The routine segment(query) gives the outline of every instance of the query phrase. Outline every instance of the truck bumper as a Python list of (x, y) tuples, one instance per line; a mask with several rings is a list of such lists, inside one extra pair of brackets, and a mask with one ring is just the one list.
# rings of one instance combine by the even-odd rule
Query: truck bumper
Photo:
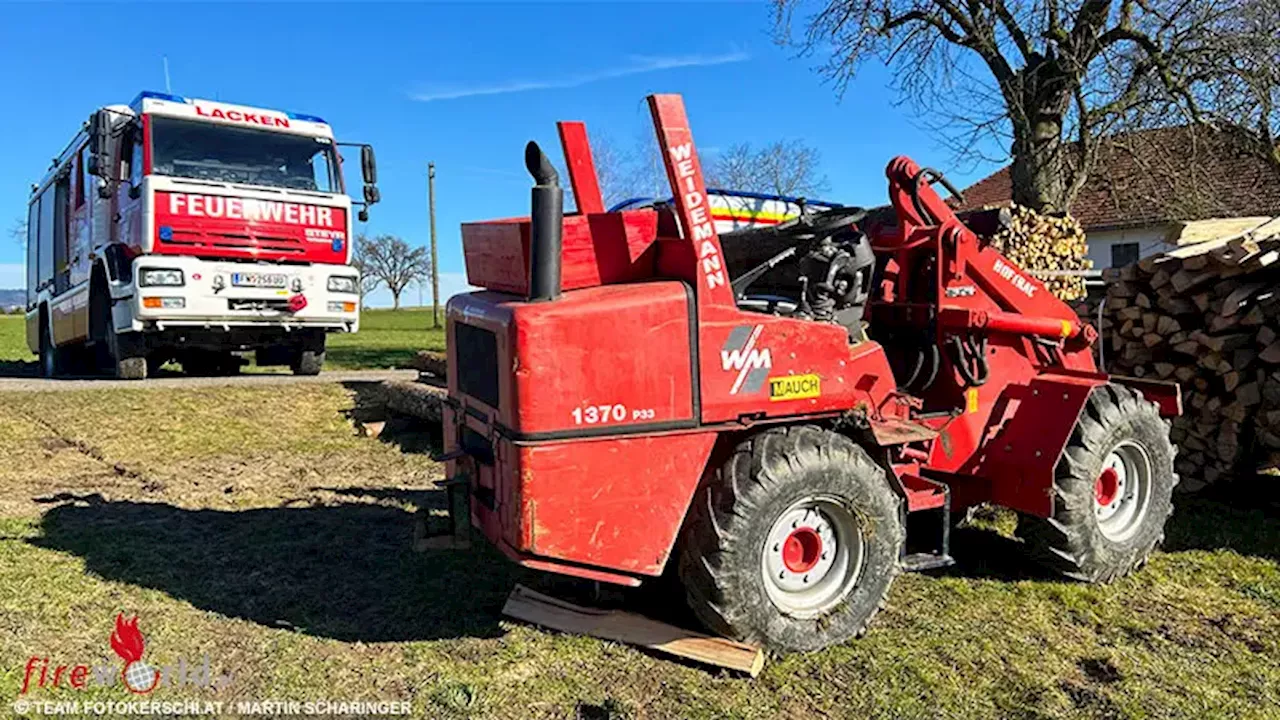
[[(328, 288), (329, 278), (336, 276), (354, 278), (358, 288), (358, 270), (344, 265), (291, 265), (275, 263), (254, 264), (208, 260), (192, 257), (146, 255), (133, 260), (133, 274), (136, 289), (132, 296), (117, 300), (128, 302), (133, 331), (146, 332), (183, 328), (221, 329), (267, 327), (284, 330), (311, 329), (340, 332), (357, 332), (359, 324), (359, 293), (331, 292)], [(182, 273), (182, 285), (142, 286), (143, 272), (150, 269), (176, 270)], [(247, 276), (267, 277), (283, 280), (283, 287), (250, 287)]]

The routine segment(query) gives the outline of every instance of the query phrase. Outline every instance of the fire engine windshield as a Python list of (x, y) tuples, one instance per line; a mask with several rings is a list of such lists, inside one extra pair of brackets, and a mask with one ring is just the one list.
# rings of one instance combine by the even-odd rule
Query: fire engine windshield
[(332, 140), (326, 139), (157, 116), (152, 116), (153, 173), (159, 175), (322, 192), (342, 192)]

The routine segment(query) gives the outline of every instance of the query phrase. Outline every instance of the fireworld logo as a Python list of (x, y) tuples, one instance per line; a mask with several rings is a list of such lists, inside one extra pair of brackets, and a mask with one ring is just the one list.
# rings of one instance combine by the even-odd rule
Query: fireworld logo
[(162, 686), (177, 687), (185, 686), (216, 690), (229, 686), (234, 677), (229, 673), (212, 674), (209, 657), (205, 655), (200, 663), (189, 663), (186, 658), (180, 657), (177, 662), (158, 669), (144, 662), (145, 639), (138, 627), (138, 616), (125, 619), (123, 614), (118, 614), (109, 641), (110, 648), (125, 663), (117, 673), (116, 666), (105, 661), (91, 666), (87, 664), (52, 664), (49, 657), (31, 656), (26, 664), (21, 694), (27, 694), (33, 687), (85, 689), (91, 685), (95, 687), (110, 687), (118, 679), (129, 692), (144, 695)]

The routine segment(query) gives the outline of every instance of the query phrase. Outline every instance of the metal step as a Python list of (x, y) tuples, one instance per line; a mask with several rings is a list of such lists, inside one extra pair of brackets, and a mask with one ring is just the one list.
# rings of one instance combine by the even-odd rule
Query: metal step
[(954, 558), (948, 554), (922, 553), (914, 553), (903, 557), (900, 561), (901, 568), (907, 572), (918, 572), (948, 567), (955, 564)]

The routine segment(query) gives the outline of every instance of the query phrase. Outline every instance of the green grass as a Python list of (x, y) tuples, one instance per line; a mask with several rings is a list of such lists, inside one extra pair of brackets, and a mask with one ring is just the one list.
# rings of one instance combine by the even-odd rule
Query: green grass
[(35, 362), (35, 357), (29, 350), (26, 343), (25, 330), (25, 321), (23, 315), (0, 315), (0, 363)]
[[(161, 688), (156, 699), (408, 699), (421, 717), (501, 717), (1196, 718), (1277, 718), (1280, 705), (1280, 522), (1262, 512), (1181, 498), (1166, 547), (1140, 572), (1106, 587), (1053, 582), (1029, 570), (1002, 517), (983, 516), (978, 524), (1001, 532), (965, 527), (954, 538), (961, 565), (943, 574), (902, 576), (866, 638), (816, 653), (771, 659), (760, 679), (752, 680), (663, 659), (627, 646), (541, 630), (501, 618), (502, 601), (515, 581), (572, 592), (575, 584), (520, 570), (483, 544), (470, 551), (413, 553), (410, 544), (416, 510), (441, 508), (440, 469), (399, 431), (378, 440), (357, 437), (348, 416), (377, 404), (372, 388), (310, 385), (264, 388), (136, 389), (0, 395), (0, 708), (16, 697), (30, 655), (74, 663), (114, 657), (106, 644), (116, 612), (138, 613), (148, 660), (158, 666), (208, 654), (214, 670), (235, 673), (231, 687), (212, 693)], [(689, 622), (678, 597), (661, 588), (640, 589), (622, 600), (635, 609)], [(77, 698), (73, 691), (38, 690), (38, 698)], [(96, 691), (100, 699), (127, 699), (119, 688)]]
[[(419, 350), (445, 351), (444, 329), (431, 329), (431, 309), (412, 308), (397, 310), (364, 310), (361, 314), (361, 330), (356, 334), (329, 334), (326, 368), (347, 370), (406, 368)], [(0, 374), (35, 373), (36, 358), (26, 347), (24, 319), (21, 315), (0, 315)]]
[(335, 369), (369, 369), (406, 368), (419, 350), (445, 351), (442, 308), (441, 329), (431, 329), (431, 308), (411, 308), (398, 310), (362, 310), (360, 332), (353, 334), (333, 334), (328, 337), (327, 367)]

